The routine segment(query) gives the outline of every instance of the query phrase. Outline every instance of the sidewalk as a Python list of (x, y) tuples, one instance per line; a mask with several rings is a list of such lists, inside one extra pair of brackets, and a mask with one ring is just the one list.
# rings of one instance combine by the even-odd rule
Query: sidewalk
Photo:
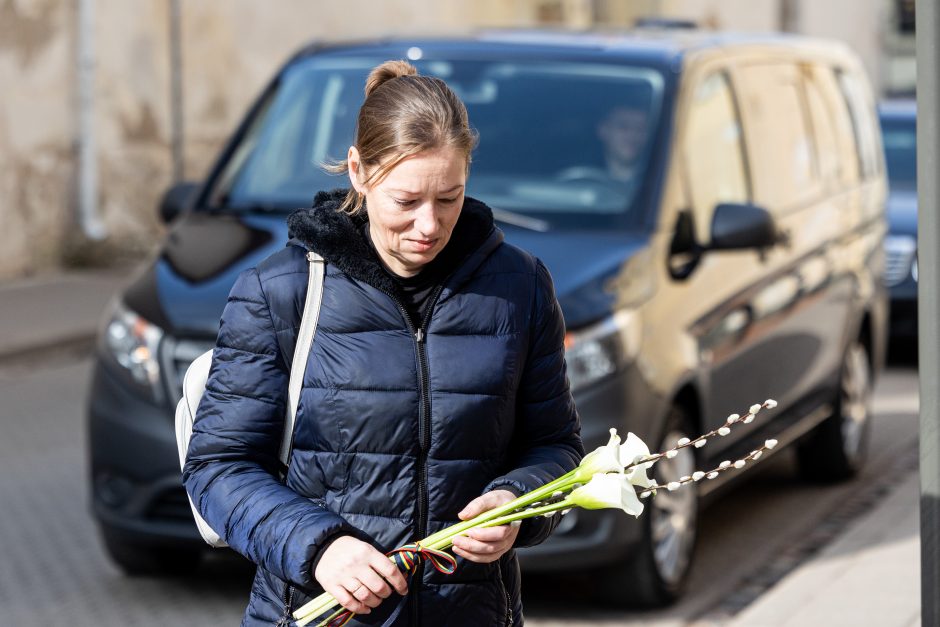
[(131, 268), (92, 271), (66, 272), (39, 278), (0, 284), (0, 361), (19, 358), (62, 347), (82, 347), (91, 345), (101, 316), (111, 297), (128, 279)]
[(920, 558), (918, 506), (919, 498), (919, 480), (916, 471), (898, 485), (880, 505), (855, 523), (840, 537), (815, 557), (796, 569), (728, 623), (728, 627), (802, 627), (820, 625), (831, 627), (912, 627), (920, 625)]

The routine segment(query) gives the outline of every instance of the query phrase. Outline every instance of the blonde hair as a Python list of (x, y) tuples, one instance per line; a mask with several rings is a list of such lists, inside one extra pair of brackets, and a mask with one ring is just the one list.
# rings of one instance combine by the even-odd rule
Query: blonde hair
[[(435, 77), (421, 76), (413, 65), (403, 60), (390, 60), (379, 65), (370, 72), (365, 85), (365, 99), (359, 111), (354, 144), (359, 153), (362, 169), (366, 176), (363, 185), (369, 186), (380, 181), (403, 160), (424, 151), (444, 147), (452, 147), (465, 156), (468, 169), (472, 151), (478, 142), (478, 134), (470, 127), (465, 105), (443, 81)], [(352, 215), (361, 211), (365, 197), (352, 187), (338, 210)], [(324, 166), (330, 172), (339, 174), (348, 173), (348, 163), (344, 159)]]

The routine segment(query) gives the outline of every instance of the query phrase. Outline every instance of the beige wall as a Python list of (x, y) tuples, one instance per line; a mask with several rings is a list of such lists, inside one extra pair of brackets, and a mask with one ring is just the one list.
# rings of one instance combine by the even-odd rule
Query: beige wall
[[(138, 258), (153, 250), (163, 232), (155, 211), (158, 199), (171, 180), (169, 0), (95, 0), (95, 134), (99, 175), (98, 211), (109, 233), (109, 240), (92, 247), (80, 236), (75, 219), (77, 160), (76, 35), (79, 0), (0, 0), (0, 186), (0, 280), (54, 269), (65, 261), (120, 253)], [(303, 44), (316, 39), (350, 39), (400, 33), (435, 34), (466, 31), (478, 27), (525, 27), (542, 23), (577, 29), (599, 22), (614, 26), (629, 25), (640, 15), (690, 17), (710, 28), (769, 31), (780, 26), (780, 0), (346, 0), (342, 3), (319, 0), (182, 0), (182, 78), (184, 94), (185, 176), (191, 179), (204, 176), (212, 158), (275, 69)], [(877, 70), (879, 9), (887, 0), (796, 0), (799, 29), (813, 34), (840, 37), (858, 49), (872, 72)]]
[(70, 77), (69, 58), (72, 47), (71, 31), (72, 13), (64, 3), (54, 1), (22, 3), (0, 0), (0, 82), (3, 92), (0, 102), (0, 276), (22, 275), (37, 265), (49, 265), (58, 259), (57, 247), (67, 228), (63, 222), (70, 201), (72, 104), (69, 98), (71, 91), (61, 84)]

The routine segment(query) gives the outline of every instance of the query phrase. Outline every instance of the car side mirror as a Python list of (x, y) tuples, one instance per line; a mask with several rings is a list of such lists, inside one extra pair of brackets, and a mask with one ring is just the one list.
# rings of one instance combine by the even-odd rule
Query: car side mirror
[(172, 186), (164, 193), (159, 206), (159, 214), (162, 221), (167, 224), (174, 220), (178, 215), (189, 209), (195, 197), (195, 194), (201, 184), (193, 182), (181, 182)]
[(755, 205), (744, 203), (722, 203), (716, 207), (713, 215), (711, 229), (711, 239), (708, 250), (737, 250), (770, 248), (778, 242), (777, 230), (772, 217), (766, 209)]

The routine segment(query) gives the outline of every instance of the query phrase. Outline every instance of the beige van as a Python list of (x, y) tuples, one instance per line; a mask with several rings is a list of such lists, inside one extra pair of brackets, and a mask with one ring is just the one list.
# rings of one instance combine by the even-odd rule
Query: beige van
[[(409, 58), (422, 73), (440, 76), (462, 97), (481, 138), (468, 182), (468, 194), (489, 203), (507, 241), (539, 256), (551, 271), (566, 321), (568, 373), (588, 449), (606, 442), (608, 427), (635, 432), (657, 449), (698, 434), (768, 397), (779, 401), (778, 409), (706, 446), (657, 465), (662, 483), (749, 453), (768, 437), (796, 446), (802, 471), (809, 479), (827, 481), (850, 477), (862, 464), (869, 430), (871, 388), (885, 352), (886, 298), (882, 285), (885, 179), (872, 94), (856, 57), (841, 45), (792, 37), (751, 37), (661, 30), (620, 33), (495, 32), (462, 39), (401, 39), (308, 47), (287, 62), (260, 96), (205, 181), (174, 187), (161, 208), (172, 229), (161, 254), (110, 313), (105, 328), (122, 342), (101, 341), (90, 398), (91, 474), (96, 515), (111, 556), (129, 572), (177, 571), (196, 563), (201, 546), (181, 485), (171, 418), (183, 371), (214, 339), (225, 298), (237, 273), (285, 245), (287, 212), (310, 201), (316, 191), (343, 185), (317, 166), (323, 159), (343, 157), (351, 141), (365, 76), (377, 63), (392, 58)], [(677, 598), (690, 568), (700, 501), (720, 487), (717, 479), (674, 492), (659, 491), (639, 521), (615, 511), (572, 511), (544, 544), (519, 552), (529, 570), (593, 570), (598, 596), (612, 603), (662, 604)], [(127, 358), (130, 353), (152, 355), (150, 364)]]

